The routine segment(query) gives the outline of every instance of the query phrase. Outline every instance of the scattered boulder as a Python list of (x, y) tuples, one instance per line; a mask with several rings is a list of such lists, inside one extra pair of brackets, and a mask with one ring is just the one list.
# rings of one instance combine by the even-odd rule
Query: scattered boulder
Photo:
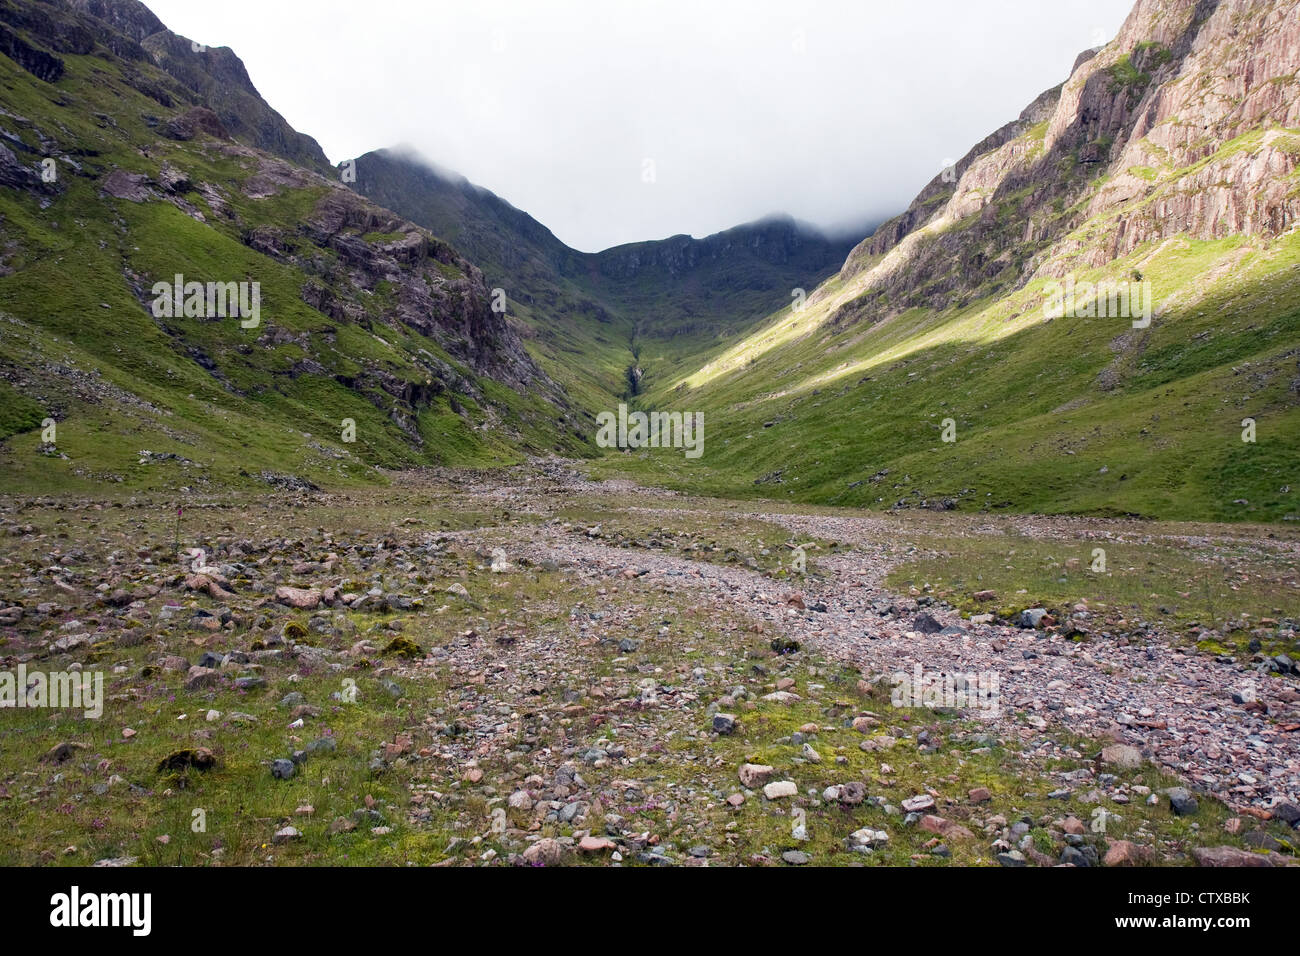
[(41, 762), (47, 764), (62, 764), (80, 752), (88, 749), (86, 745), (74, 742), (63, 742), (54, 746), (42, 756)]
[(292, 826), (288, 826), (276, 831), (273, 837), (273, 843), (279, 845), (298, 840), (302, 838), (302, 833), (296, 828)]
[(196, 665), (189, 668), (185, 687), (187, 691), (192, 691), (215, 685), (219, 679), (220, 675), (216, 669)]
[(1111, 767), (1123, 770), (1134, 770), (1140, 768), (1144, 762), (1141, 752), (1135, 747), (1124, 744), (1115, 744), (1103, 748), (1099, 758), (1102, 766)]
[(739, 779), (742, 785), (749, 789), (753, 789), (762, 786), (770, 780), (774, 772), (774, 767), (766, 765), (760, 765), (745, 763), (739, 769)]
[(1182, 816), (1193, 815), (1199, 810), (1198, 800), (1185, 788), (1175, 787), (1167, 790), (1166, 794), (1169, 798), (1172, 812), (1176, 815)]
[(798, 793), (798, 786), (792, 781), (787, 780), (773, 782), (766, 784), (763, 788), (764, 795), (767, 799), (772, 800), (796, 796)]
[(1129, 841), (1121, 840), (1109, 840), (1107, 851), (1102, 862), (1105, 867), (1125, 867), (1146, 865), (1149, 861), (1150, 851)]
[(543, 838), (534, 843), (524, 850), (522, 857), (526, 863), (537, 866), (556, 866), (562, 862), (564, 852), (563, 845), (553, 838)]
[(1198, 865), (1206, 867), (1271, 867), (1276, 865), (1274, 857), (1270, 854), (1257, 853), (1230, 846), (1220, 846), (1216, 847), (1193, 847), (1192, 855)]
[(944, 625), (936, 618), (931, 614), (927, 612), (923, 612), (915, 617), (913, 621), (913, 628), (918, 632), (927, 634), (938, 633), (943, 630)]
[(301, 610), (314, 610), (321, 604), (322, 594), (319, 590), (311, 589), (303, 589), (286, 586), (276, 588), (275, 595), (276, 602)]
[(1047, 616), (1047, 612), (1045, 608), (1038, 607), (1026, 609), (1016, 616), (1015, 622), (1019, 627), (1029, 629), (1038, 629), (1044, 626), (1044, 621)]

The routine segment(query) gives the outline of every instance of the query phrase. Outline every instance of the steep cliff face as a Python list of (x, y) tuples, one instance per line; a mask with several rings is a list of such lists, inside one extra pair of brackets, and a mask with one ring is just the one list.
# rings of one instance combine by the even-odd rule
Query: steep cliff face
[(841, 320), (887, 309), (894, 312), (916, 304), (941, 309), (989, 294), (1014, 290), (1037, 276), (1103, 265), (1149, 241), (1179, 234), (1206, 239), (1238, 234), (1277, 236), (1295, 225), (1300, 204), (1293, 177), (1300, 149), (1294, 129), (1300, 124), (1300, 5), (1290, 0), (1140, 0), (1111, 44), (1080, 59), (1064, 85), (1043, 95), (1016, 120), (976, 146), (957, 166), (955, 181), (932, 180), (903, 215), (886, 224), (851, 253), (840, 275), (857, 282), (866, 297), (848, 306)]
[[(369, 310), (365, 298), (373, 299), (383, 285), (392, 290), (392, 304), (383, 314), (386, 320), (429, 337), (474, 370), (519, 390), (531, 387), (558, 401), (561, 397), (554, 384), (539, 372), (501, 312), (492, 311), (489, 292), (481, 271), (446, 242), (343, 189), (332, 188), (296, 231), (338, 255), (330, 265), (315, 272), (319, 282), (308, 287), (333, 289), (326, 312), (341, 321), (365, 316)], [(288, 230), (266, 230), (275, 249), (275, 233)], [(384, 238), (369, 240), (365, 236), (377, 235)]]
[[(1006, 144), (1023, 136), (1039, 124), (1050, 118), (1058, 103), (1061, 86), (1043, 93), (1021, 113), (1019, 117), (979, 142), (951, 167), (937, 175), (916, 197), (905, 212), (882, 224), (866, 239), (854, 249), (841, 272), (841, 277), (848, 278), (860, 271), (874, 257), (884, 255), (911, 233), (940, 212), (959, 190), (959, 179), (971, 170), (977, 160), (1000, 149)], [(990, 179), (986, 170), (977, 172), (971, 182)], [(1090, 57), (1092, 51), (1076, 60), (1076, 67)], [(968, 198), (959, 205), (970, 205)]]
[(1292, 180), (1300, 148), (1294, 129), (1300, 126), (1300, 4), (1235, 0), (1165, 3), (1144, 0), (1137, 5), (1104, 58), (1068, 83), (1047, 134), (1048, 149), (1088, 137), (1109, 139), (1108, 180), (1098, 186), (1082, 215), (1109, 218), (1114, 242), (1088, 251), (1083, 260), (1092, 266), (1126, 254), (1141, 243), (1181, 233), (1208, 239), (1237, 234), (1276, 236), (1293, 227), (1300, 212), (1300, 197)]

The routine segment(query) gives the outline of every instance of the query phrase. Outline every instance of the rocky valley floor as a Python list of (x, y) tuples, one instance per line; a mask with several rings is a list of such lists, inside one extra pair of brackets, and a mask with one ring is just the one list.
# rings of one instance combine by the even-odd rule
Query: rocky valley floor
[[(25, 677), (30, 704), (42, 674), (103, 674), (102, 716), (67, 707), (18, 706), (0, 711), (0, 864), (792, 865), (1290, 865), (1300, 819), (1300, 702), (1296, 668), (1300, 534), (1273, 527), (1158, 525), (1106, 520), (849, 512), (691, 498), (617, 482), (591, 483), (559, 462), (499, 473), (396, 475), (389, 489), (171, 501), (145, 495), (107, 500), (13, 497), (0, 499), (0, 670)], [(998, 681), (987, 700), (897, 699), (898, 674), (952, 675), (948, 688)], [(1110, 552), (1111, 571), (1088, 577), (1098, 546)]]

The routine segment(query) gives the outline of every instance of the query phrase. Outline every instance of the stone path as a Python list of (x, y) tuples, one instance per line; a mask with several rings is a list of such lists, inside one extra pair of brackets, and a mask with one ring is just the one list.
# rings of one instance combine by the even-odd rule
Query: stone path
[[(938, 607), (918, 608), (915, 601), (888, 592), (880, 583), (893, 562), (879, 519), (755, 513), (743, 517), (775, 523), (802, 535), (852, 543), (852, 553), (812, 558), (815, 574), (803, 581), (801, 601), (777, 583), (750, 570), (572, 540), (573, 536), (552, 532), (544, 543), (553, 559), (615, 570), (629, 567), (699, 589), (716, 613), (744, 615), (766, 621), (790, 637), (860, 669), (868, 676), (923, 672), (997, 675), (1002, 707), (989, 724), (1027, 740), (1051, 724), (1086, 736), (1107, 737), (1138, 747), (1150, 759), (1186, 777), (1238, 809), (1261, 809), (1300, 798), (1300, 696), (1289, 682), (1193, 651), (1188, 653), (1161, 640), (1143, 646), (1123, 640), (1079, 643), (1039, 631), (963, 620), (956, 612)], [(943, 629), (926, 634), (916, 626), (921, 611)], [(681, 521), (683, 513), (664, 511)]]

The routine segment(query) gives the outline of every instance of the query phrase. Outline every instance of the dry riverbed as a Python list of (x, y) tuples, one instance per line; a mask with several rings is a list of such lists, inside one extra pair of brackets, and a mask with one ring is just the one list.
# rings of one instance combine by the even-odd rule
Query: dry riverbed
[[(100, 501), (12, 498), (0, 501), (0, 669), (9, 673), (103, 675), (102, 715), (63, 706), (0, 710), (0, 804), (10, 824), (0, 842), (0, 863), (543, 865), (976, 865), (1290, 864), (1300, 815), (1300, 698), (1296, 685), (1295, 538), (1266, 529), (1051, 519), (869, 514), (695, 499), (619, 483), (593, 484), (556, 462), (503, 473), (396, 475), (391, 489), (186, 501), (177, 531), (176, 503), (143, 497)], [(1115, 600), (1135, 555), (1233, 548), (1230, 597), (1199, 605), (1180, 575), (1140, 568), (1153, 607)], [(898, 673), (946, 686), (995, 687), (986, 697), (898, 699)], [(1099, 540), (1117, 554), (1119, 577), (1093, 583), (1076, 569)], [(1042, 595), (1042, 613), (1013, 619)]]

